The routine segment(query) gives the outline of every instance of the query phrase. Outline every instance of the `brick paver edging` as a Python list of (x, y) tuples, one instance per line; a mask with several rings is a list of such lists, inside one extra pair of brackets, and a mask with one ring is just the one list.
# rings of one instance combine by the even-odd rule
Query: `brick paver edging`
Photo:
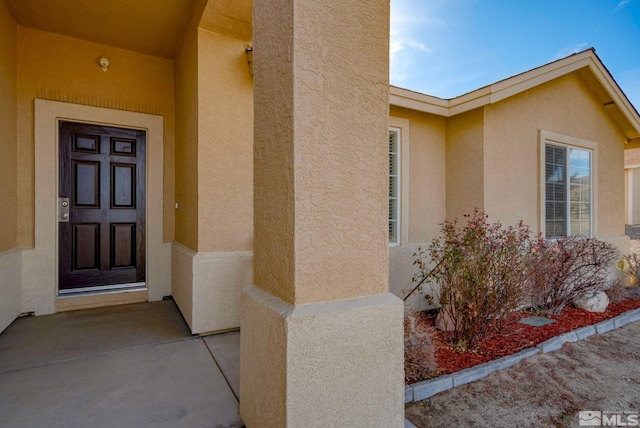
[(528, 348), (517, 353), (449, 374), (430, 379), (410, 385), (405, 385), (405, 403), (420, 401), (443, 391), (478, 380), (495, 371), (512, 366), (524, 359), (541, 352), (546, 353), (561, 349), (564, 343), (582, 340), (594, 334), (602, 334), (621, 327), (635, 321), (640, 320), (640, 308), (627, 312), (615, 317), (590, 326), (585, 326), (569, 332), (564, 333), (539, 344), (532, 348)]

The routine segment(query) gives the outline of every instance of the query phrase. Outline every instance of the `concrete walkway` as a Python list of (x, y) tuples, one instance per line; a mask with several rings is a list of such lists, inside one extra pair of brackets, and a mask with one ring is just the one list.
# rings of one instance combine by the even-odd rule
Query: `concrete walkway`
[(239, 369), (239, 332), (206, 337), (192, 336), (172, 300), (62, 313), (48, 316), (19, 318), (0, 335), (0, 427), (179, 427), (243, 427), (238, 412)]

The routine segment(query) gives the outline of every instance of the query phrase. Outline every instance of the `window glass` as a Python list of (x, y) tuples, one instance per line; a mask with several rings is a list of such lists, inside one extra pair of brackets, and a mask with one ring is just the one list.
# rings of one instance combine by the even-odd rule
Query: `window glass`
[(570, 166), (569, 172), (570, 180), (569, 192), (571, 229), (571, 235), (589, 236), (591, 233), (591, 152), (581, 149), (569, 148)]
[(592, 202), (591, 151), (583, 149), (547, 144), (545, 150), (545, 228), (547, 237), (570, 236), (568, 235), (590, 236), (592, 225)]

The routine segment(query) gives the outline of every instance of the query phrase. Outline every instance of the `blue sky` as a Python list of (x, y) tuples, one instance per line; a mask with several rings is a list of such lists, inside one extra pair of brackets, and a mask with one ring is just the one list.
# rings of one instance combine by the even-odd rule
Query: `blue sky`
[(636, 109), (640, 110), (640, 0), (391, 0), (391, 61), (390, 80), (393, 85), (444, 98), (451, 98), (585, 49), (593, 47)]

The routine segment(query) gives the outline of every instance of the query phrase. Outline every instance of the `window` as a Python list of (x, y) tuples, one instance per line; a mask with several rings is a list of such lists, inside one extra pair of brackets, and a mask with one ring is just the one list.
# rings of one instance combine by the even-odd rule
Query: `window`
[(389, 226), (389, 244), (400, 244), (400, 158), (400, 129), (391, 128), (389, 132)]
[(545, 237), (573, 236), (592, 236), (593, 207), (592, 202), (592, 150), (562, 145), (550, 142), (545, 142), (544, 167)]

